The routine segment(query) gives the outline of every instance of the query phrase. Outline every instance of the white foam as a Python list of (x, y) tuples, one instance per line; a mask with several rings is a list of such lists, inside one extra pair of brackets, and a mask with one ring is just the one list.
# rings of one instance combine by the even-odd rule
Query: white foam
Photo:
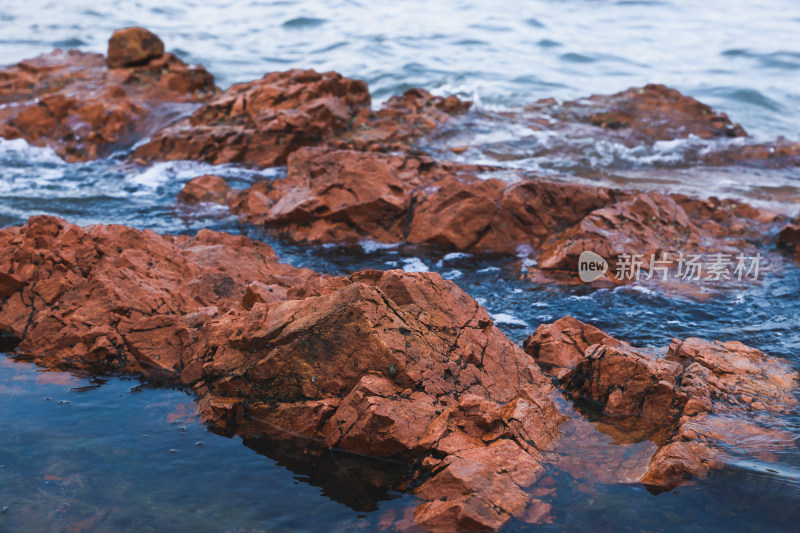
[(528, 325), (526, 322), (518, 318), (511, 314), (507, 313), (498, 313), (494, 314), (490, 313), (490, 317), (491, 316), (495, 323), (502, 323), (506, 324), (519, 326), (523, 327), (527, 327)]
[(8, 140), (0, 137), (0, 161), (4, 161), (23, 162), (27, 165), (36, 164), (63, 164), (65, 163), (51, 148), (32, 146), (25, 140), (20, 138)]
[(363, 240), (358, 243), (361, 247), (365, 253), (369, 254), (379, 250), (385, 250), (394, 248), (398, 247), (400, 243), (385, 243), (377, 241), (366, 239), (368, 240)]
[(404, 264), (403, 269), (406, 272), (429, 272), (430, 269), (420, 258), (414, 257), (412, 258), (404, 258), (401, 260)]

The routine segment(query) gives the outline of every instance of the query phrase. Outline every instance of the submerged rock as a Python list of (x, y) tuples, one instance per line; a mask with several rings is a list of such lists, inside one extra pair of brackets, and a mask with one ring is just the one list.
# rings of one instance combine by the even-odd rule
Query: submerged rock
[(1, 330), (18, 338), (19, 348), (44, 366), (101, 372), (122, 371), (181, 382), (198, 392), (202, 417), (222, 430), (257, 438), (306, 439), (362, 454), (403, 459), (415, 465), (416, 493), (424, 502), (415, 510), (416, 523), (429, 528), (498, 528), (514, 515), (535, 519), (529, 508), (540, 509), (525, 489), (543, 476), (543, 451), (557, 436), (562, 418), (549, 396), (554, 389), (532, 358), (495, 328), (487, 311), (451, 282), (431, 273), (362, 271), (345, 278), (333, 278), (280, 264), (269, 245), (204, 229), (194, 237), (170, 237), (119, 226), (77, 227), (55, 217), (39, 216), (22, 226), (0, 230)]
[(152, 134), (216, 93), (213, 77), (202, 67), (188, 66), (171, 53), (163, 53), (163, 43), (154, 35), (141, 28), (130, 28), (116, 32), (109, 43), (109, 62), (100, 54), (58, 50), (17, 64), (0, 73), (0, 136), (8, 139), (23, 138), (33, 145), (50, 147), (61, 157), (69, 161), (84, 161), (107, 156), (114, 151), (130, 147), (137, 141)]
[(546, 358), (564, 363), (554, 367), (564, 389), (577, 399), (595, 401), (601, 409), (604, 422), (625, 433), (635, 432), (659, 445), (640, 481), (656, 490), (668, 490), (693, 477), (705, 477), (710, 469), (721, 467), (731, 454), (744, 453), (767, 459), (770, 452), (793, 444), (793, 435), (769, 425), (769, 417), (790, 411), (797, 402), (794, 394), (800, 383), (800, 377), (786, 360), (770, 356), (738, 342), (711, 342), (694, 338), (673, 340), (666, 355), (662, 357), (615, 340), (596, 328), (567, 317), (553, 324), (541, 326), (526, 342), (529, 352), (553, 354)]

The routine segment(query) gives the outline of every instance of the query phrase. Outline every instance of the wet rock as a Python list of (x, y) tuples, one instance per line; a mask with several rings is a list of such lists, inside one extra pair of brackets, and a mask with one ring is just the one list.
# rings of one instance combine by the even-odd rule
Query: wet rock
[(132, 27), (116, 30), (112, 35), (108, 44), (107, 61), (109, 68), (115, 68), (135, 66), (145, 64), (152, 59), (162, 56), (165, 50), (163, 41), (150, 31), (140, 27)]
[[(640, 481), (655, 490), (667, 490), (692, 477), (703, 477), (729, 460), (731, 453), (746, 453), (768, 461), (770, 452), (792, 444), (793, 436), (769, 423), (769, 417), (788, 412), (796, 405), (795, 394), (800, 378), (788, 362), (737, 342), (711, 342), (694, 338), (673, 340), (665, 357), (620, 343), (615, 345), (594, 331), (601, 343), (589, 346), (571, 370), (561, 375), (560, 382), (566, 391), (582, 401), (595, 401), (602, 410), (603, 423), (628, 433), (634, 431), (659, 445)], [(568, 353), (573, 360), (579, 347), (575, 341), (576, 331), (587, 328), (568, 318), (551, 325), (527, 342), (528, 348)]]
[(151, 141), (136, 150), (134, 156), (145, 161), (185, 159), (204, 161), (214, 164), (239, 163), (260, 167), (284, 165), (289, 154), (301, 147), (324, 143), (337, 133), (352, 128), (360, 116), (363, 120), (369, 114), (370, 96), (365, 82), (346, 78), (334, 72), (320, 73), (310, 70), (295, 69), (285, 72), (271, 73), (256, 81), (235, 85), (199, 109), (190, 117), (156, 134)]
[[(778, 215), (755, 209), (748, 205), (734, 200), (720, 200), (714, 197), (702, 200), (677, 194), (667, 195), (653, 191), (617, 195), (618, 200), (590, 213), (574, 226), (544, 243), (539, 250), (538, 265), (529, 272), (530, 279), (580, 282), (577, 275), (580, 253), (589, 250), (608, 260), (609, 269), (601, 279), (614, 284), (647, 280), (664, 281), (675, 275), (682, 257), (687, 262), (690, 255), (703, 255), (724, 254), (730, 263), (726, 279), (733, 279), (740, 254), (753, 255), (758, 251), (753, 243), (760, 241), (768, 245), (768, 230), (775, 224), (785, 219)], [(712, 274), (699, 268), (690, 273), (686, 271), (687, 279), (706, 278)]]
[(234, 197), (234, 193), (230, 186), (228, 186), (224, 179), (218, 176), (209, 175), (205, 175), (193, 179), (188, 183), (184, 187), (178, 195), (178, 200), (187, 203), (200, 203), (205, 202), (216, 203), (225, 205)]
[(340, 135), (330, 143), (334, 148), (382, 152), (409, 151), (418, 139), (434, 131), (453, 117), (467, 112), (471, 105), (455, 96), (443, 97), (434, 96), (424, 89), (415, 88), (407, 90), (403, 95), (392, 97), (376, 112), (353, 129)]
[(566, 316), (551, 324), (543, 324), (537, 328), (536, 332), (525, 340), (523, 346), (526, 352), (530, 354), (538, 364), (550, 374), (560, 378), (575, 367), (578, 363), (584, 359), (586, 350), (589, 346), (609, 343), (613, 345), (621, 345), (621, 343), (596, 327), (584, 323), (570, 316)]
[(495, 529), (517, 514), (533, 521), (546, 517), (546, 505), (532, 500), (526, 489), (543, 475), (543, 452), (558, 436), (563, 419), (552, 401), (553, 387), (530, 356), (504, 336), (493, 324), (488, 312), (451, 282), (431, 273), (363, 271), (344, 278), (333, 278), (279, 264), (270, 246), (239, 237), (203, 230), (194, 237), (160, 235), (119, 226), (78, 227), (53, 217), (39, 216), (22, 226), (0, 230), (0, 267), (5, 295), (0, 306), (0, 329), (20, 339), (20, 348), (45, 367), (131, 372), (190, 385), (200, 397), (200, 415), (221, 432), (293, 441), (300, 438), (365, 455), (401, 459), (411, 464), (415, 491), (424, 502), (415, 512), (416, 522), (430, 528), (473, 527)]
[(21, 339), (20, 349), (45, 356), (41, 362), (94, 370), (119, 370), (141, 372), (176, 372), (180, 370), (181, 354), (197, 335), (196, 327), (206, 319), (212, 305), (222, 312), (237, 308), (251, 279), (287, 287), (316, 276), (313, 272), (280, 264), (269, 246), (244, 238), (203, 230), (193, 238), (164, 236), (119, 226), (91, 226), (84, 229), (53, 217), (32, 217), (25, 226), (8, 228), (0, 231), (0, 247), (3, 251), (0, 268), (8, 282), (0, 312), (0, 327)]
[(796, 224), (791, 224), (782, 229), (779, 235), (778, 241), (780, 245), (790, 251), (796, 259), (800, 259), (800, 225)]
[(699, 158), (703, 164), (719, 166), (728, 165), (743, 165), (764, 168), (783, 168), (800, 166), (800, 143), (792, 142), (780, 137), (776, 141), (768, 143), (760, 143), (718, 147), (717, 149), (707, 150)]
[(422, 243), (469, 251), (514, 252), (520, 245), (537, 246), (546, 238), (569, 227), (616, 196), (615, 192), (607, 189), (526, 179), (510, 183), (490, 176), (506, 177), (506, 173), (495, 168), (435, 161), (427, 156), (394, 155), (321, 148), (302, 148), (289, 156), (287, 178), (257, 183), (229, 202), (233, 211), (250, 223), (264, 226), (295, 242), (316, 243), (353, 243), (366, 239), (389, 243), (402, 242)]
[(454, 96), (446, 98), (436, 97), (421, 89), (411, 89), (401, 96), (392, 98), (375, 114), (370, 111), (370, 96), (364, 81), (345, 78), (335, 72), (319, 73), (312, 70), (295, 70), (271, 73), (260, 80), (234, 86), (184, 121), (160, 132), (148, 143), (135, 151), (135, 157), (142, 160), (165, 160), (184, 159), (201, 160), (216, 164), (233, 162), (259, 167), (285, 165), (289, 155), (304, 146), (323, 146), (364, 151), (409, 151), (415, 141), (449, 119), (451, 115), (464, 113), (471, 105)]
[(140, 29), (129, 29), (111, 39), (109, 49), (114, 50), (127, 43), (128, 48), (116, 53), (117, 59), (110, 62), (115, 66), (123, 67), (119, 57), (139, 58), (122, 68), (110, 68), (101, 54), (58, 50), (20, 63), (0, 72), (0, 136), (8, 139), (23, 138), (33, 145), (50, 147), (61, 157), (69, 161), (83, 161), (107, 156), (116, 150), (124, 149), (192, 110), (197, 104), (206, 100), (216, 93), (213, 77), (201, 67), (190, 67), (172, 54), (166, 53), (150, 37), (144, 38)]
[(731, 122), (726, 114), (716, 112), (708, 106), (675, 90), (662, 85), (649, 84), (642, 88), (633, 88), (610, 95), (595, 95), (591, 97), (559, 104), (552, 99), (540, 101), (528, 107), (528, 111), (536, 111), (553, 117), (560, 121), (585, 123), (615, 132), (627, 144), (651, 143), (656, 141), (683, 138), (693, 135), (703, 138), (726, 137), (742, 137), (747, 135), (742, 127)]

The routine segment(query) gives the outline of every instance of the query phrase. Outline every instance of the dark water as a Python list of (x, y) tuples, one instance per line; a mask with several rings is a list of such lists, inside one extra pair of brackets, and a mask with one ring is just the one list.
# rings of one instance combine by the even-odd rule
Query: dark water
[[(102, 51), (111, 29), (132, 24), (148, 25), (185, 59), (207, 65), (223, 86), (294, 66), (330, 69), (367, 80), (378, 101), (412, 86), (477, 98), (478, 105), (457, 127), (428, 142), (442, 156), (546, 172), (558, 179), (736, 197), (786, 213), (800, 211), (799, 170), (716, 169), (691, 167), (682, 157), (697, 139), (634, 149), (588, 141), (578, 157), (564, 161), (540, 156), (550, 140), (507, 111), (541, 97), (573, 98), (657, 81), (670, 84), (728, 113), (758, 138), (799, 137), (800, 4), (787, 0), (760, 2), (601, 1), (476, 3), (471, 1), (372, 3), (351, 1), (311, 2), (59, 2), (0, 2), (0, 65), (63, 46)], [(0, 531), (321, 531), (376, 530), (384, 517), (399, 516), (415, 501), (394, 489), (405, 466), (335, 453), (316, 455), (266, 442), (240, 442), (209, 433), (194, 415), (194, 398), (181, 391), (119, 378), (98, 381), (39, 370), (0, 355), (0, 511)], [(759, 282), (702, 287), (691, 297), (642, 286), (613, 289), (543, 286), (519, 279), (526, 257), (462, 255), (406, 246), (314, 247), (291, 246), (240, 224), (219, 206), (188, 210), (173, 200), (185, 181), (208, 172), (224, 175), (236, 187), (281, 176), (283, 169), (258, 171), (185, 162), (159, 163), (145, 168), (125, 164), (124, 152), (101, 162), (67, 164), (48, 151), (21, 142), (0, 140), (0, 226), (19, 224), (35, 213), (55, 214), (77, 224), (118, 223), (170, 233), (192, 233), (204, 227), (248, 235), (271, 243), (285, 262), (341, 275), (364, 268), (433, 270), (454, 281), (488, 308), (503, 331), (519, 343), (540, 324), (570, 314), (640, 346), (662, 347), (674, 336), (737, 340), (800, 365), (800, 269), (773, 249), (764, 250), (771, 264)], [(553, 522), (543, 528), (556, 531), (795, 530), (800, 506), (800, 452), (795, 448), (779, 453), (772, 464), (743, 460), (707, 479), (655, 497), (637, 484), (604, 484), (553, 468)], [(768, 422), (800, 436), (800, 412)], [(456, 144), (473, 147), (458, 157), (447, 150)], [(513, 522), (514, 531), (530, 527)]]

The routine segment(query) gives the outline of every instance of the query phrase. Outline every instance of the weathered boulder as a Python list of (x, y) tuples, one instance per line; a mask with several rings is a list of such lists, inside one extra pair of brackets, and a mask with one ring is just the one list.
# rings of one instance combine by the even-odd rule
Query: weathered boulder
[(178, 195), (178, 200), (189, 204), (206, 202), (211, 203), (226, 204), (234, 198), (235, 194), (232, 189), (222, 177), (211, 175), (203, 175), (192, 180), (182, 189)]
[(367, 86), (363, 81), (346, 78), (334, 72), (318, 73), (312, 70), (295, 69), (285, 72), (268, 73), (260, 80), (235, 85), (196, 111), (188, 118), (159, 132), (147, 143), (136, 150), (133, 156), (141, 160), (165, 160), (186, 159), (204, 161), (215, 164), (228, 163), (240, 163), (260, 167), (284, 165), (289, 154), (303, 146), (322, 144), (339, 132), (352, 128), (359, 118), (363, 119), (368, 115), (371, 101)]
[(217, 92), (213, 77), (203, 67), (190, 67), (172, 54), (163, 53), (163, 46), (155, 36), (147, 37), (142, 29), (129, 29), (115, 34), (108, 47), (115, 57), (107, 62), (101, 54), (58, 50), (17, 64), (0, 73), (0, 136), (8, 139), (23, 138), (33, 145), (50, 147), (61, 157), (69, 161), (82, 161), (106, 156), (116, 150), (127, 148), (185, 114)]
[[(710, 469), (722, 466), (732, 453), (745, 453), (769, 460), (767, 453), (792, 444), (794, 436), (769, 424), (769, 417), (792, 410), (797, 401), (794, 394), (800, 383), (800, 377), (786, 360), (770, 356), (738, 342), (711, 342), (693, 338), (684, 340), (674, 339), (664, 357), (612, 340), (601, 331), (567, 317), (553, 324), (543, 326), (525, 342), (530, 351), (564, 354), (569, 366), (556, 366), (563, 388), (577, 399), (595, 401), (601, 409), (604, 423), (629, 433), (633, 432), (656, 443), (659, 447), (640, 481), (655, 490), (667, 490), (692, 477), (705, 477)], [(598, 343), (584, 348), (582, 358), (576, 354), (586, 342), (584, 332), (589, 332)]]
[(713, 273), (702, 270), (702, 265), (691, 271), (686, 270), (691, 256), (709, 258), (719, 253), (728, 263), (724, 278), (720, 276), (717, 280), (739, 278), (735, 272), (741, 254), (747, 257), (753, 257), (759, 251), (753, 243), (760, 242), (766, 245), (771, 237), (769, 230), (786, 218), (777, 214), (758, 210), (736, 200), (712, 198), (702, 200), (677, 194), (668, 195), (653, 191), (631, 193), (626, 196), (618, 194), (618, 200), (590, 213), (572, 227), (548, 240), (539, 249), (538, 263), (528, 274), (531, 279), (578, 282), (578, 262), (582, 252), (591, 251), (608, 260), (609, 269), (601, 280), (619, 283), (641, 280), (663, 281), (675, 275), (683, 258), (684, 277), (688, 280), (709, 278)]
[(415, 466), (416, 492), (424, 502), (415, 510), (416, 522), (430, 528), (498, 528), (515, 515), (532, 521), (543, 517), (542, 506), (525, 490), (543, 475), (543, 452), (559, 434), (558, 427), (563, 420), (550, 397), (554, 388), (532, 358), (495, 328), (487, 311), (450, 281), (432, 273), (362, 271), (345, 278), (333, 278), (280, 264), (269, 246), (246, 238), (203, 230), (194, 237), (174, 237), (118, 226), (77, 227), (54, 217), (39, 216), (22, 226), (0, 230), (0, 330), (19, 339), (19, 348), (44, 366), (106, 372), (129, 372), (180, 382), (197, 391), (202, 417), (221, 430), (252, 437), (295, 440), (301, 438), (366, 455), (402, 459)]
[(107, 62), (109, 68), (116, 68), (136, 66), (145, 64), (151, 60), (162, 56), (165, 50), (163, 41), (157, 36), (148, 30), (140, 27), (131, 27), (117, 30), (113, 33), (108, 43)]

